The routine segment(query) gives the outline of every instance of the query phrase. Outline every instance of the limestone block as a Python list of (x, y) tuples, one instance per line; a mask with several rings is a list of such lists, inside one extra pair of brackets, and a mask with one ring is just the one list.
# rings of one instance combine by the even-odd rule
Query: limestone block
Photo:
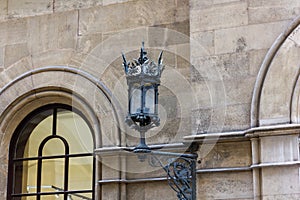
[(220, 6), (216, 6), (200, 9), (194, 9), (190, 11), (190, 17), (191, 33), (199, 31), (204, 31), (216, 29), (227, 28), (245, 25), (249, 24), (248, 23), (247, 2), (236, 2), (236, 3), (225, 5)]
[(0, 1), (0, 19), (2, 19), (6, 18), (7, 14), (7, 8), (8, 10), (7, 6), (7, 3), (9, 2), (5, 1)]
[[(46, 87), (61, 87), (61, 85), (63, 81), (63, 72), (48, 71), (50, 72), (45, 72), (34, 74), (31, 76), (32, 78), (33, 85), (35, 89)], [(54, 77), (56, 78), (53, 78)]]
[(4, 69), (3, 68), (4, 62), (4, 55), (5, 49), (4, 51), (5, 48), (4, 47), (0, 47), (0, 68)]
[[(235, 52), (254, 50), (264, 49), (268, 49), (279, 35), (284, 31), (289, 21), (281, 21), (277, 22), (261, 24), (251, 25), (233, 28), (227, 29), (215, 30), (215, 54), (221, 54)], [(260, 35), (260, 37), (257, 37), (258, 32)]]
[(44, 14), (53, 12), (53, 1), (51, 0), (8, 0), (8, 15), (15, 16), (24, 16)]
[(292, 7), (298, 7), (300, 6), (300, 2), (299, 1), (289, 0), (279, 0), (281, 1), (275, 0), (253, 0), (249, 1), (249, 6), (252, 7), (260, 7), (258, 6), (265, 7), (270, 7), (274, 6), (281, 7), (279, 6)]
[(190, 17), (189, 19), (190, 13), (189, 0), (176, 0), (175, 3), (176, 7), (175, 18), (175, 22), (178, 22), (189, 21)]
[(120, 185), (118, 184), (106, 184), (102, 186), (101, 191), (101, 199), (105, 199), (110, 200), (118, 199), (119, 197), (119, 189)]
[(100, 33), (96, 33), (94, 34), (79, 36), (78, 38), (77, 47), (76, 45), (76, 50), (82, 53), (89, 53), (91, 51), (98, 45), (102, 42), (102, 34)]
[(46, 15), (30, 18), (28, 20), (28, 26), (31, 28), (28, 31), (27, 36), (29, 44), (28, 44), (30, 52), (34, 54), (42, 52), (49, 50), (65, 48), (75, 48), (76, 42), (78, 18), (78, 11), (71, 11), (69, 12), (58, 13), (50, 15)]
[(229, 80), (224, 81), (225, 90), (226, 98), (226, 104), (229, 105), (240, 104), (247, 103), (245, 104), (250, 104), (252, 100), (252, 95), (253, 89), (256, 79), (257, 78), (253, 76), (248, 78), (232, 80), (228, 81)]
[(102, 164), (102, 178), (103, 180), (108, 179), (116, 179), (120, 178), (120, 173), (119, 171), (121, 170), (120, 161), (120, 157), (118, 155), (112, 156), (107, 157), (103, 156), (96, 159), (101, 159), (99, 160)]
[(294, 135), (275, 136), (269, 137), (263, 137), (260, 139), (261, 147), (261, 153), (260, 157), (262, 163), (279, 162), (298, 161), (299, 159), (299, 152), (298, 135), (296, 134)]
[(25, 73), (31, 69), (32, 69), (32, 63), (30, 57), (24, 57), (17, 62), (7, 68), (4, 72), (9, 79), (10, 80), (12, 80), (21, 75)]
[(216, 4), (230, 3), (233, 2), (242, 1), (240, 0), (213, 0), (213, 3)]
[(203, 79), (207, 81), (214, 81), (229, 80), (245, 78), (249, 77), (250, 71), (249, 62), (249, 57), (248, 53), (236, 53), (219, 55), (213, 56), (195, 57), (193, 53), (194, 51), (192, 48), (191, 53), (191, 61), (194, 66), (196, 66), (195, 70), (199, 73), (192, 73), (192, 79), (199, 80)]
[[(120, 4), (114, 4), (109, 6), (99, 7), (84, 10), (80, 10), (79, 27), (79, 34), (85, 34), (95, 32), (108, 32), (132, 28), (140, 26), (149, 26), (153, 25), (174, 23), (176, 14), (176, 6), (173, 0), (167, 0), (163, 1), (156, 0), (152, 1), (144, 1), (128, 2)], [(139, 12), (142, 10), (144, 12)]]
[(0, 46), (3, 46), (8, 44), (25, 43), (27, 40), (26, 36), (25, 38), (27, 31), (27, 20), (25, 19), (12, 19), (14, 20), (9, 20), (5, 22), (0, 23), (0, 36), (1, 34), (0, 41)]
[(285, 200), (289, 199), (294, 200), (299, 199), (300, 195), (299, 194), (300, 189), (299, 178), (299, 167), (295, 166), (287, 166), (285, 167), (279, 167), (263, 168), (261, 172), (262, 182), (262, 190), (263, 200), (269, 200), (274, 199), (278, 200), (281, 199)]
[(63, 50), (51, 50), (38, 54), (32, 56), (32, 64), (34, 68), (38, 68), (47, 66), (64, 65), (68, 65), (70, 62), (71, 58), (73, 55), (73, 50), (69, 49), (65, 49)]
[(226, 114), (223, 131), (231, 130), (232, 131), (242, 130), (246, 129), (250, 127), (250, 112), (251, 104), (238, 104), (234, 105), (230, 105), (226, 107)]
[(175, 45), (180, 44), (185, 44), (189, 43), (189, 20), (184, 20), (186, 21), (177, 22), (169, 24), (157, 25), (154, 26), (149, 29), (148, 36), (149, 46), (154, 47), (158, 47), (162, 46), (162, 47)]
[(133, 0), (101, 0), (103, 1), (103, 5), (105, 6), (118, 3), (124, 3), (130, 1), (135, 1)]
[[(147, 183), (145, 186), (145, 200), (159, 199), (168, 200), (172, 200), (177, 199), (176, 192), (173, 191), (170, 187), (166, 181), (159, 183)], [(153, 192), (154, 191), (156, 192)]]
[(54, 11), (57, 12), (67, 11), (69, 10), (82, 9), (96, 6), (101, 5), (102, 5), (102, 0), (55, 0), (54, 7)]
[(9, 45), (5, 46), (4, 59), (4, 67), (7, 67), (16, 62), (22, 58), (27, 56), (29, 55), (28, 46), (27, 48), (27, 43), (20, 43), (22, 44), (17, 44)]
[(3, 111), (2, 109), (5, 108), (6, 108), (11, 104), (17, 99), (21, 96), (30, 91), (33, 89), (33, 85), (32, 81), (30, 77), (27, 77), (19, 81), (16, 82), (2, 93), (1, 92), (1, 111)]
[[(199, 54), (196, 56), (202, 56), (213, 55), (214, 53), (214, 32), (212, 31), (206, 31), (204, 32), (195, 32), (191, 33), (191, 43), (194, 43), (194, 44), (191, 46), (195, 48), (193, 48), (192, 52), (197, 52), (199, 48), (201, 48), (203, 49), (205, 53), (204, 55), (199, 55)], [(197, 44), (195, 44), (196, 41)]]
[(289, 36), (288, 38), (294, 42), (299, 46), (300, 46), (300, 25), (298, 25), (295, 29)]
[(202, 155), (202, 152), (206, 152), (205, 149), (210, 147), (205, 147), (208, 145), (202, 144), (204, 145), (200, 146), (199, 154), (198, 154), (201, 160), (201, 164), (198, 164), (197, 168), (201, 169), (208, 168), (234, 167), (240, 167), (247, 166), (251, 165), (251, 149), (250, 142), (246, 141), (242, 141), (244, 142), (235, 142), (217, 143), (214, 147), (209, 153), (208, 155)]
[(197, 194), (197, 198), (200, 199), (252, 199), (253, 192), (252, 183), (252, 175), (251, 171), (247, 171), (243, 172), (231, 172), (209, 173), (205, 173), (198, 175), (197, 180), (197, 188), (198, 186)]
[(275, 21), (279, 21), (288, 19), (292, 19), (299, 15), (300, 11), (300, 5), (299, 3), (298, 7), (291, 6), (289, 5), (285, 5), (280, 7), (275, 5), (270, 6), (272, 7), (267, 6), (257, 7), (249, 7), (249, 24), (264, 23)]
[(250, 65), (249, 63), (250, 68), (250, 72), (249, 75), (252, 76), (257, 76), (264, 59), (267, 52), (267, 49), (264, 49), (260, 50), (255, 50), (249, 51), (249, 59)]

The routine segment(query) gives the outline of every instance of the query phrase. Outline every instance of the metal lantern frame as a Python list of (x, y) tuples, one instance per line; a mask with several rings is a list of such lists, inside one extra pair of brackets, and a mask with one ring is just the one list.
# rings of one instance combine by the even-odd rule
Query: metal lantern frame
[[(144, 41), (140, 51), (140, 57), (128, 63), (125, 56), (122, 52), (123, 65), (126, 76), (128, 88), (128, 113), (126, 117), (125, 122), (132, 128), (139, 131), (140, 135), (140, 143), (133, 149), (126, 149), (138, 154), (139, 161), (144, 161), (147, 159), (151, 166), (163, 168), (167, 174), (169, 186), (177, 193), (178, 200), (196, 200), (196, 163), (198, 155), (194, 153), (189, 154), (184, 152), (184, 154), (171, 152), (160, 151), (151, 149), (146, 143), (145, 134), (150, 128), (160, 126), (160, 119), (158, 113), (158, 98), (159, 94), (158, 89), (160, 82), (161, 75), (164, 69), (162, 62), (163, 51), (161, 51), (157, 63), (150, 61), (144, 48)], [(192, 152), (196, 152), (195, 147), (196, 145), (192, 143), (190, 150)]]

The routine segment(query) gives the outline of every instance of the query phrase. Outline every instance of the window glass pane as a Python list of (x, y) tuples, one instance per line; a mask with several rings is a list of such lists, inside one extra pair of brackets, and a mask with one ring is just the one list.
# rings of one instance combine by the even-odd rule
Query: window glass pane
[(93, 152), (93, 141), (92, 134), (86, 122), (77, 114), (73, 112), (67, 110), (59, 109), (57, 115), (57, 135), (59, 135), (63, 137), (67, 140), (70, 147), (70, 154), (78, 153), (82, 153)]
[(133, 88), (135, 89), (132, 89), (131, 97), (130, 102), (130, 113), (133, 114), (140, 112), (141, 100), (141, 90), (139, 89)]
[(64, 178), (65, 174), (64, 172), (65, 160), (64, 158), (61, 158), (57, 159), (51, 159), (43, 160), (42, 163), (42, 168), (41, 187), (41, 192), (54, 192), (61, 189), (62, 191), (64, 188)]
[[(93, 190), (93, 177), (94, 173), (93, 168), (94, 156), (69, 157), (69, 165), (67, 171), (65, 171), (65, 164), (66, 146), (69, 147), (69, 154), (92, 153), (94, 148), (93, 137), (90, 128), (84, 119), (78, 114), (66, 109), (49, 107), (46, 111), (45, 109), (33, 116), (30, 116), (27, 121), (19, 126), (17, 130), (20, 132), (17, 140), (14, 158), (33, 158), (35, 159), (25, 161), (19, 160), (13, 161), (13, 176), (13, 194), (32, 194), (37, 192), (38, 162), (38, 151), (40, 146), (44, 139), (52, 135), (55, 127), (56, 135), (66, 139), (67, 145), (59, 138), (52, 138), (45, 143), (43, 148), (41, 162), (42, 160), (41, 171), (41, 192), (56, 192), (65, 190), (64, 185), (67, 180), (65, 176), (69, 176), (67, 191), (76, 190)], [(92, 192), (85, 193), (68, 194), (68, 199), (92, 199)], [(64, 199), (62, 194), (52, 195), (42, 195), (40, 199)], [(36, 195), (32, 196), (15, 197), (12, 199), (25, 200), (37, 199)], [(53, 114), (57, 108), (56, 123), (53, 123)], [(50, 156), (60, 156), (60, 158), (54, 158)]]
[(91, 156), (87, 157), (70, 158), (70, 162), (69, 179), (69, 190), (90, 190), (92, 189), (93, 171), (93, 158), (94, 157)]
[(154, 113), (155, 104), (154, 89), (155, 88), (150, 88), (152, 89), (148, 89), (146, 92), (145, 107), (145, 113)]
[[(15, 184), (14, 193), (34, 193), (36, 192), (36, 188), (37, 176), (36, 177), (37, 171), (37, 161), (35, 160), (33, 161), (27, 161), (19, 162), (15, 162)], [(21, 182), (17, 180), (22, 180), (22, 182)]]
[(43, 149), (42, 156), (48, 156), (61, 155), (65, 155), (65, 146), (62, 140), (58, 138), (53, 138), (46, 142), (46, 143)]
[[(24, 130), (19, 140), (23, 140), (21, 138), (27, 139), (26, 144), (24, 149), (24, 145), (20, 144), (20, 141), (17, 148), (21, 148), (16, 152), (21, 152), (25, 153), (17, 156), (20, 157), (37, 157), (38, 155), (38, 151), (39, 145), (36, 145), (41, 143), (43, 139), (52, 134), (52, 115), (49, 116), (44, 119), (37, 124), (35, 122), (36, 120), (44, 116), (40, 115), (42, 116), (39, 115), (28, 123), (32, 125), (28, 125), (25, 127), (29, 130), (27, 131), (32, 131), (29, 137), (30, 138), (26, 137), (27, 133), (26, 134), (27, 130)], [(32, 130), (30, 126), (36, 127)], [(50, 114), (49, 111), (48, 114)]]

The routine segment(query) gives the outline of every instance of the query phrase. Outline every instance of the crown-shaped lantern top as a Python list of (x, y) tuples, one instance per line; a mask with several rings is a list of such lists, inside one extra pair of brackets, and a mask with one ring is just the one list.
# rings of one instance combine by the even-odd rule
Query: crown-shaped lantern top
[(142, 45), (140, 53), (140, 57), (137, 59), (133, 59), (133, 61), (131, 62), (127, 62), (125, 56), (122, 52), (123, 62), (123, 66), (126, 74), (127, 80), (130, 79), (149, 79), (147, 80), (153, 79), (153, 81), (159, 82), (164, 67), (162, 63), (162, 57), (163, 51), (160, 52), (157, 65), (154, 61), (150, 61), (148, 57), (147, 58), (147, 53), (144, 49), (144, 42), (142, 42)]

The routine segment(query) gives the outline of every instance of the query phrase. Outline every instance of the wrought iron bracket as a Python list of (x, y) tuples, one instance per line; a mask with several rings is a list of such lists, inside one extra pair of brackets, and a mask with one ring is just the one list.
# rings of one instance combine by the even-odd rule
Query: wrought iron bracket
[(196, 183), (196, 166), (198, 155), (195, 153), (189, 153), (191, 154), (183, 153), (184, 154), (179, 153), (169, 152), (154, 150), (147, 149), (147, 151), (132, 151), (136, 153), (140, 161), (148, 160), (149, 165), (153, 167), (161, 167), (166, 173), (169, 186), (177, 193), (177, 198), (180, 200), (196, 200), (196, 190), (197, 192)]

